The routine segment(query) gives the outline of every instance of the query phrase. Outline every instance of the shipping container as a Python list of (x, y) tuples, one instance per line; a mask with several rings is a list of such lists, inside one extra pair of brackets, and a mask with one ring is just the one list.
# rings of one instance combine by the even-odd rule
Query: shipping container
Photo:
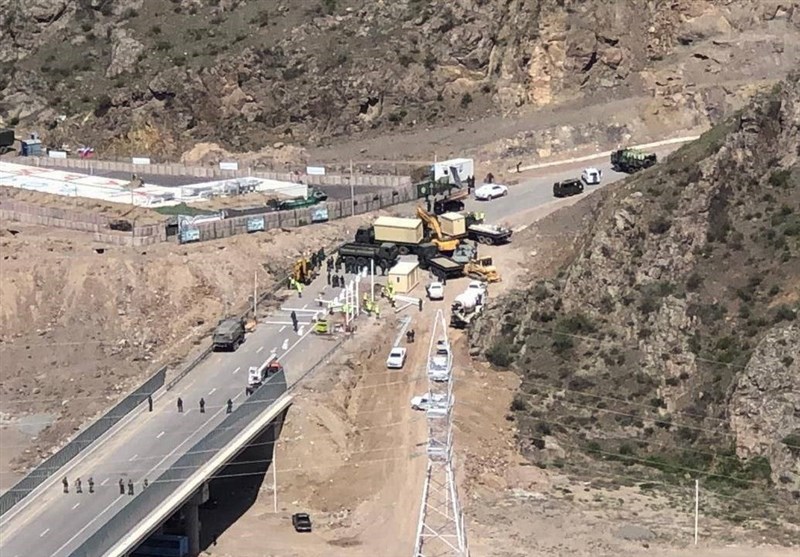
[(378, 242), (388, 242), (404, 244), (418, 244), (423, 241), (424, 233), (423, 224), (420, 219), (402, 218), (382, 216), (376, 219), (374, 224), (375, 240)]
[(410, 292), (420, 283), (420, 270), (418, 262), (402, 261), (390, 269), (388, 277), (388, 282), (393, 285), (395, 293), (405, 294)]
[(442, 233), (447, 236), (454, 237), (461, 237), (466, 235), (466, 219), (464, 215), (457, 213), (444, 213), (438, 217)]
[(433, 165), (433, 172), (435, 181), (445, 178), (449, 183), (454, 184), (456, 183), (452, 176), (452, 169), (455, 169), (461, 181), (464, 182), (469, 178), (474, 177), (474, 159), (459, 158), (445, 161), (438, 162)]

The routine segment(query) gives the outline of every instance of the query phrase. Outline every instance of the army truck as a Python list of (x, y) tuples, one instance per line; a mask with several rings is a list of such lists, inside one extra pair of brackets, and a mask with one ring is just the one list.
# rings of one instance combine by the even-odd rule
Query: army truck
[(268, 203), (270, 208), (275, 211), (279, 211), (299, 209), (310, 207), (318, 204), (328, 199), (327, 193), (311, 185), (308, 189), (308, 193), (307, 197), (301, 197), (285, 200), (270, 200)]
[(391, 243), (396, 245), (400, 255), (416, 254), (419, 250), (421, 244), (425, 243), (424, 229), (422, 220), (413, 218), (402, 218), (383, 216), (377, 218), (372, 226), (362, 226), (356, 231), (355, 242), (362, 244), (376, 244)]
[(561, 198), (576, 195), (584, 192), (584, 185), (580, 179), (569, 179), (561, 182), (556, 182), (553, 186), (553, 193), (554, 197)]
[(234, 351), (244, 342), (245, 334), (245, 324), (243, 320), (239, 318), (228, 318), (220, 321), (213, 334), (212, 340), (214, 351), (220, 351), (225, 350)]
[(645, 153), (636, 149), (626, 148), (611, 152), (610, 159), (612, 169), (619, 172), (630, 173), (634, 173), (652, 166), (657, 163), (657, 155), (653, 153)]
[(385, 269), (389, 269), (397, 263), (399, 256), (399, 249), (394, 243), (370, 244), (353, 242), (343, 244), (338, 251), (338, 255), (347, 267), (354, 267), (361, 268), (368, 267), (370, 261), (374, 261), (375, 266)]

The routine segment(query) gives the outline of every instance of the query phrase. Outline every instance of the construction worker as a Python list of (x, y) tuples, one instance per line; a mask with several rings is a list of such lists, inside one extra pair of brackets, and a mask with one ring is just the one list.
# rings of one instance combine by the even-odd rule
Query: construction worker
[(153, 403), (152, 396), (150, 395), (148, 395), (148, 404), (149, 412), (152, 412), (153, 410)]
[(121, 496), (125, 494), (125, 489), (124, 482), (122, 478), (120, 478), (118, 483)]
[(232, 413), (233, 401), (230, 399), (227, 400), (227, 404), (226, 413), (228, 414)]
[(78, 493), (78, 494), (82, 493), (82, 486), (80, 478), (77, 478), (75, 482), (76, 489), (76, 493)]
[(204, 398), (201, 397), (200, 401), (199, 402), (200, 411), (201, 413), (205, 413), (205, 403)]
[(62, 481), (63, 488), (63, 492), (66, 493), (70, 492), (69, 491), (68, 484), (69, 486), (68, 481), (66, 477), (64, 477)]
[(380, 307), (377, 303), (375, 306), (375, 313), (376, 319), (380, 319)]
[(134, 485), (132, 481), (132, 480), (129, 479), (128, 482), (128, 495), (133, 496), (134, 494)]
[(294, 332), (298, 332), (298, 321), (297, 316), (295, 311), (293, 310), (290, 315)]
[(89, 493), (94, 493), (94, 482), (93, 477), (90, 476), (88, 479)]
[(178, 412), (181, 413), (183, 412), (183, 402), (181, 398), (179, 397), (178, 396), (177, 403)]

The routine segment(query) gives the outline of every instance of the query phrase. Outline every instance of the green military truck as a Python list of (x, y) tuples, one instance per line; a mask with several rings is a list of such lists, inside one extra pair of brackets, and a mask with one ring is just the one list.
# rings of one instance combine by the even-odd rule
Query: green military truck
[(245, 328), (244, 321), (239, 318), (228, 318), (220, 321), (213, 334), (212, 340), (214, 351), (234, 351), (244, 342), (245, 336)]
[(610, 158), (612, 169), (619, 172), (629, 173), (634, 173), (652, 166), (657, 163), (657, 155), (653, 153), (645, 153), (636, 149), (626, 148), (612, 152)]

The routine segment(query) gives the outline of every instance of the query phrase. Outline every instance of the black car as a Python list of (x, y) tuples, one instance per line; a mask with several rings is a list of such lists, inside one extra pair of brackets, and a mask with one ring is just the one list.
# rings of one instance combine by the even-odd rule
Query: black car
[(292, 515), (292, 522), (294, 529), (298, 532), (312, 532), (312, 525), (310, 517), (307, 513), (296, 513)]
[(553, 195), (556, 197), (566, 197), (583, 193), (584, 189), (584, 185), (580, 179), (569, 179), (562, 182), (556, 182), (553, 187)]

